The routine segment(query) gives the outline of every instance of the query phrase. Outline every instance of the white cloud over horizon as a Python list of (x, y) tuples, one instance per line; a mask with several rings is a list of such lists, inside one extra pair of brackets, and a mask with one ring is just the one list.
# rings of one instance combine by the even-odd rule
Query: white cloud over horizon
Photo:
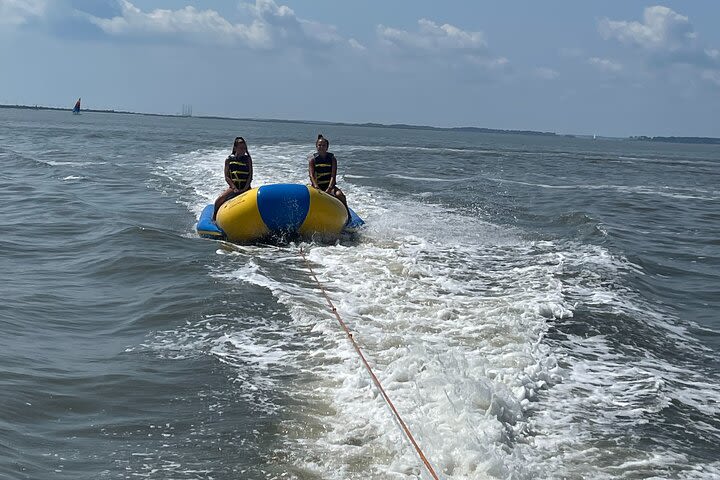
[(622, 65), (618, 63), (608, 59), (596, 57), (593, 57), (587, 60), (592, 65), (602, 71), (615, 73), (622, 71)]
[(175, 37), (200, 41), (208, 44), (239, 45), (255, 49), (271, 49), (277, 47), (279, 43), (286, 45), (301, 46), (306, 43), (327, 45), (341, 40), (333, 26), (321, 25), (315, 22), (298, 18), (288, 6), (278, 5), (272, 0), (256, 0), (255, 4), (241, 4), (249, 13), (246, 23), (232, 23), (213, 9), (199, 10), (190, 5), (177, 10), (160, 9), (144, 12), (127, 0), (119, 0), (123, 14), (110, 18), (104, 18), (88, 15), (89, 21), (99, 27), (108, 35), (131, 37), (135, 35), (150, 37)]
[(645, 49), (666, 50), (675, 50), (683, 48), (698, 37), (689, 21), (688, 17), (681, 15), (669, 8), (662, 6), (646, 7), (643, 13), (643, 22), (633, 21), (617, 21), (606, 18), (602, 19), (599, 25), (601, 34), (606, 38), (614, 38), (624, 43), (638, 45)]
[(418, 31), (410, 31), (389, 27), (381, 24), (377, 26), (376, 30), (382, 49), (401, 58), (432, 58), (446, 64), (458, 66), (464, 65), (483, 69), (487, 71), (502, 70), (508, 66), (509, 60), (505, 57), (493, 55), (490, 51), (483, 32), (477, 31), (466, 31), (448, 23), (440, 24), (422, 17), (418, 22)]
[(0, 25), (23, 25), (33, 18), (41, 17), (45, 14), (47, 5), (46, 0), (0, 0)]
[(440, 52), (449, 50), (465, 52), (472, 55), (487, 55), (487, 45), (482, 32), (467, 32), (449, 24), (439, 25), (430, 20), (423, 18), (418, 21), (419, 32), (410, 32), (380, 25), (378, 27), (378, 33), (381, 39), (392, 45), (405, 49)]
[(676, 65), (686, 65), (696, 68), (699, 77), (706, 79), (714, 76), (705, 74), (706, 71), (720, 73), (720, 56), (715, 49), (703, 45), (688, 16), (682, 15), (667, 7), (656, 5), (644, 9), (642, 22), (637, 21), (611, 20), (607, 18), (601, 19), (598, 26), (600, 34), (607, 40), (611, 39), (636, 48), (645, 58), (649, 65), (661, 68)]

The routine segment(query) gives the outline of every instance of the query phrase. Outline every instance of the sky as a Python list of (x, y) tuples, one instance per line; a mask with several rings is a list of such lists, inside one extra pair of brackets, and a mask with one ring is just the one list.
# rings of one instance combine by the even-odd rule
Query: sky
[(179, 114), (184, 103), (192, 105), (194, 115), (363, 123), (399, 123), (446, 127), (465, 126), (607, 136), (720, 136), (720, 2), (712, 0), (649, 2), (636, 1), (518, 0), (355, 0), (0, 0), (0, 103), (70, 107), (82, 96), (84, 108)]

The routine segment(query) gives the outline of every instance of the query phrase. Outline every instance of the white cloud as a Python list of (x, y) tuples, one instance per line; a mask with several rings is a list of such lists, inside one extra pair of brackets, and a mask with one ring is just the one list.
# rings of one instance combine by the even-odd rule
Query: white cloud
[(197, 10), (190, 5), (178, 10), (157, 9), (147, 13), (142, 11), (126, 0), (121, 0), (122, 15), (111, 18), (100, 18), (93, 16), (88, 16), (89, 20), (109, 35), (120, 36), (180, 36), (191, 37), (195, 39), (212, 39), (217, 42), (224, 43), (233, 43), (237, 41), (256, 47), (266, 46), (270, 41), (269, 36), (262, 24), (256, 22), (248, 26), (240, 24), (236, 25), (230, 23), (215, 11), (211, 10)]
[(449, 24), (439, 25), (427, 19), (419, 19), (419, 29), (417, 33), (386, 27), (382, 25), (378, 25), (378, 34), (384, 42), (402, 49), (436, 53), (451, 51), (468, 53), (474, 55), (487, 55), (487, 45), (481, 32), (467, 32)]
[(701, 77), (702, 79), (707, 81), (713, 84), (718, 87), (720, 87), (720, 71), (707, 70), (702, 72)]
[(47, 4), (46, 0), (0, 0), (0, 25), (22, 25), (26, 23), (31, 19), (43, 16), (46, 10)]
[(600, 20), (599, 28), (601, 35), (606, 39), (615, 39), (622, 43), (639, 47), (641, 51), (646, 52), (653, 63), (660, 64), (684, 64), (707, 68), (720, 68), (720, 57), (718, 50), (704, 47), (688, 18), (664, 6), (653, 6), (645, 9), (642, 22), (615, 21), (607, 19)]
[(668, 50), (672, 51), (687, 47), (697, 37), (687, 17), (679, 14), (664, 6), (653, 6), (645, 8), (643, 16), (643, 22), (614, 21), (606, 18), (600, 21), (599, 29), (604, 38), (613, 38), (628, 44), (635, 44), (647, 49)]
[(348, 42), (352, 48), (358, 51), (363, 51), (361, 52), (367, 51), (367, 47), (366, 47), (359, 42), (353, 38), (352, 38), (348, 40)]
[(286, 6), (278, 5), (272, 0), (256, 0), (255, 5), (250, 5), (249, 9), (259, 22), (266, 27), (272, 38), (280, 39), (293, 45), (309, 43), (324, 45), (330, 45), (336, 42), (341, 42), (342, 38), (337, 32), (336, 27), (308, 20), (302, 19), (296, 16), (293, 10)]
[(334, 27), (298, 18), (292, 9), (283, 5), (278, 5), (272, 0), (256, 0), (255, 4), (242, 4), (250, 14), (246, 23), (233, 23), (213, 10), (199, 10), (189, 5), (178, 10), (156, 9), (146, 13), (127, 0), (120, 0), (121, 15), (110, 18), (104, 18), (88, 15), (88, 19), (109, 35), (132, 37), (182, 38), (212, 44), (243, 45), (251, 48), (264, 49), (286, 46), (299, 48), (315, 45), (329, 45), (341, 40)]
[[(637, 47), (636, 53), (643, 55), (647, 65), (651, 69), (674, 67), (689, 67), (693, 75), (714, 83), (720, 73), (720, 51), (703, 45), (688, 18), (664, 6), (653, 6), (645, 8), (642, 22), (634, 21), (618, 21), (605, 18), (599, 22), (599, 30), (604, 39), (613, 39), (627, 45)], [(599, 60), (592, 63), (601, 68), (613, 68)]]
[(616, 73), (622, 71), (622, 65), (607, 59), (597, 57), (593, 57), (588, 59), (588, 63), (597, 68), (603, 71), (608, 72)]
[(418, 30), (414, 32), (378, 25), (377, 32), (381, 45), (387, 53), (395, 54), (401, 58), (413, 58), (427, 60), (431, 60), (455, 67), (468, 66), (488, 71), (504, 70), (509, 64), (508, 58), (493, 56), (489, 50), (483, 33), (463, 30), (453, 25), (447, 24), (439, 24), (427, 19), (419, 19), (418, 24)]
[(498, 57), (487, 60), (482, 60), (476, 57), (470, 59), (479, 65), (481, 65), (491, 69), (502, 69), (508, 66), (510, 62), (507, 58), (503, 57)]

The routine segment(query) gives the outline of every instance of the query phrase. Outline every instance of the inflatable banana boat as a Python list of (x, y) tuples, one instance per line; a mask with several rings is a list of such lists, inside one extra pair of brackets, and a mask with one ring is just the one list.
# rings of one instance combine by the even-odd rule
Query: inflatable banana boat
[(297, 235), (307, 237), (334, 238), (345, 232), (353, 232), (365, 223), (352, 209), (348, 209), (336, 198), (313, 187), (297, 184), (272, 184), (249, 190), (223, 203), (216, 216), (216, 222), (212, 221), (214, 205), (209, 205), (203, 210), (196, 228), (199, 235), (203, 237), (241, 243), (251, 242), (265, 238)]

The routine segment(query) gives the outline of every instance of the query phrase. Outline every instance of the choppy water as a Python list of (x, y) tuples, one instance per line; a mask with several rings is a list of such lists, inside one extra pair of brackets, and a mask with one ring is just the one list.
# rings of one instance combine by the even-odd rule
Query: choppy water
[(717, 446), (720, 442), (720, 148), (708, 146), (315, 125), (0, 109), (0, 270), (0, 479), (405, 479), (429, 477), (362, 366), (297, 253), (299, 245), (234, 247), (195, 237), (194, 224), (200, 212), (223, 189), (222, 163), (236, 134), (247, 138), (255, 162), (256, 184), (306, 181), (306, 159), (319, 129), (330, 138), (340, 164), (339, 182), (353, 207), (369, 224), (360, 236), (331, 245), (304, 244), (314, 268), (411, 430), (442, 479), (624, 478), (716, 478), (720, 473)]

